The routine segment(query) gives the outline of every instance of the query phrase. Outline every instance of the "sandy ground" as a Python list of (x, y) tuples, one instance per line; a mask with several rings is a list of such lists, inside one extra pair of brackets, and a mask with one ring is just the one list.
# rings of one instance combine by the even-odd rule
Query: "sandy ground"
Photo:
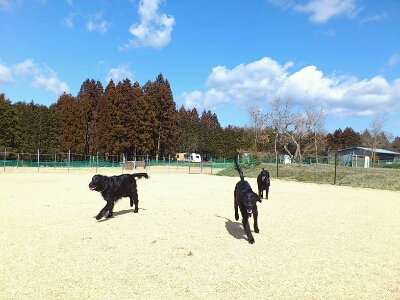
[[(32, 169), (0, 172), (0, 220), (1, 266), (0, 299), (273, 299), (400, 299), (400, 192), (395, 192), (299, 183), (274, 180), (271, 185), (270, 198), (259, 204), (259, 234), (254, 234), (256, 243), (252, 245), (247, 242), (241, 223), (234, 220), (233, 189), (238, 179), (202, 174), (187, 174), (187, 171), (153, 167), (148, 170), (151, 179), (138, 180), (139, 200), (139, 214), (134, 214), (126, 197), (116, 204), (114, 218), (96, 221), (95, 216), (105, 204), (99, 193), (89, 191), (88, 184), (96, 170), (80, 170), (45, 172)], [(102, 169), (97, 172), (108, 176), (122, 174), (120, 169)], [(249, 179), (250, 184), (256, 190), (256, 179)]]

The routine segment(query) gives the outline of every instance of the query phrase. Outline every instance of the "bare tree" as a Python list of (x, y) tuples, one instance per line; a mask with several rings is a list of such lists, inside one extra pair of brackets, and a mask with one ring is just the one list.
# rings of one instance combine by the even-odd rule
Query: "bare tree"
[(318, 145), (324, 146), (324, 139), (321, 138), (325, 136), (324, 124), (326, 119), (326, 113), (322, 109), (318, 110), (308, 105), (305, 110), (306, 116), (305, 114), (305, 119), (307, 130), (313, 137), (313, 146), (314, 146), (316, 162), (318, 163)]
[(390, 140), (392, 136), (391, 134), (386, 134), (383, 130), (386, 120), (386, 118), (382, 116), (377, 116), (372, 119), (372, 120), (370, 124), (370, 128), (366, 130), (362, 136), (362, 140), (365, 145), (371, 148), (371, 158), (374, 162), (375, 157), (376, 149), (385, 145), (388, 141), (388, 136)]
[(262, 132), (266, 125), (268, 116), (261, 113), (261, 108), (257, 107), (254, 105), (250, 107), (247, 110), (249, 114), (250, 126), (248, 126), (254, 130), (254, 151), (258, 151), (258, 147), (257, 145), (258, 141), (263, 141), (262, 136)]
[(295, 117), (294, 113), (292, 112), (291, 99), (283, 101), (278, 97), (271, 101), (270, 102), (271, 108), (271, 112), (268, 113), (268, 126), (270, 126), (274, 137), (274, 147), (275, 151), (276, 159), (278, 159), (277, 145), (280, 144), (291, 157), (294, 157), (288, 147), (291, 141), (290, 137), (287, 133), (294, 129), (294, 125), (293, 121)]
[[(315, 155), (317, 157), (318, 151), (318, 147), (322, 146), (323, 141), (322, 138), (324, 131), (325, 113), (321, 110), (317, 110), (310, 106), (306, 108), (304, 113), (295, 112), (291, 104), (291, 100), (282, 101), (280, 98), (276, 98), (270, 102), (271, 108), (271, 112), (269, 113), (268, 124), (271, 128), (275, 138), (275, 152), (277, 156), (277, 144), (280, 144), (291, 157), (302, 159), (304, 153), (314, 149)], [(292, 150), (294, 146), (296, 150)]]

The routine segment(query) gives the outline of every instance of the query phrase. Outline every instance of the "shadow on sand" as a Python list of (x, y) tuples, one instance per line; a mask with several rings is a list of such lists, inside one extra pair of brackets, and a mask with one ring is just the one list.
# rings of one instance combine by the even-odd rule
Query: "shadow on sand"
[(233, 221), (225, 217), (220, 216), (216, 215), (216, 217), (222, 218), (226, 220), (225, 224), (226, 230), (227, 228), (228, 233), (236, 239), (241, 239), (245, 238), (246, 239), (244, 235), (244, 231), (243, 227), (241, 223), (236, 221)]
[[(107, 221), (117, 216), (119, 216), (130, 213), (134, 213), (134, 209), (132, 208), (133, 209), (129, 209), (118, 211), (113, 213), (113, 217), (109, 218), (106, 218), (104, 217), (100, 220), (97, 222), (102, 222)], [(145, 210), (147, 209), (139, 208), (139, 210)], [(92, 218), (96, 218), (96, 216), (95, 216)]]

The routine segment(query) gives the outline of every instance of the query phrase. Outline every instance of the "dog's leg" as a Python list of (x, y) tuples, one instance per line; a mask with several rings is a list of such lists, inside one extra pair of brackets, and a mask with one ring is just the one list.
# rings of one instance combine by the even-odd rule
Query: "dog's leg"
[(238, 206), (235, 200), (235, 220), (238, 221), (239, 219), (238, 208)]
[(108, 211), (113, 208), (113, 201), (111, 200), (107, 200), (107, 204), (105, 206), (99, 213), (96, 217), (97, 220), (100, 220), (106, 213)]
[[(134, 209), (134, 213), (138, 213), (138, 202), (139, 202), (137, 197), (135, 198), (131, 197), (131, 204), (132, 202), (135, 206)], [(131, 207), (133, 206), (132, 204)]]
[(269, 185), (267, 185), (266, 192), (266, 199), (268, 200), (269, 189)]
[(236, 197), (236, 189), (235, 187), (234, 200), (234, 204), (235, 216), (235, 220), (237, 221), (239, 220), (238, 205)]
[(110, 213), (105, 217), (107, 218), (111, 218), (113, 215), (113, 210), (115, 203), (116, 202), (112, 201), (111, 208), (109, 208), (108, 212)]
[(138, 201), (139, 203), (137, 189), (135, 188), (130, 198), (131, 203), (131, 207), (132, 207), (132, 203), (133, 203), (135, 207), (134, 208), (134, 213), (138, 213)]
[(135, 206), (134, 209), (134, 213), (138, 213), (138, 193), (137, 189), (136, 180), (131, 186), (129, 191), (130, 205), (131, 207)]
[(256, 204), (254, 204), (253, 210), (254, 226), (254, 231), (257, 233), (259, 233), (258, 222), (258, 209)]
[(243, 218), (242, 222), (243, 226), (248, 238), (248, 242), (251, 244), (253, 244), (255, 241), (251, 233), (250, 226), (248, 221), (247, 212), (245, 212), (242, 214)]

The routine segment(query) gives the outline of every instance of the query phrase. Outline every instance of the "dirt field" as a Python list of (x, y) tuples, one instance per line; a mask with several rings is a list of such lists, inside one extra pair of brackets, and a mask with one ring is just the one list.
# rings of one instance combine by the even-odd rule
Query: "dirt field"
[[(18, 169), (0, 173), (0, 220), (1, 265), (0, 299), (252, 299), (400, 299), (400, 192), (393, 192), (272, 180), (270, 199), (259, 204), (259, 234), (254, 234), (256, 243), (252, 245), (247, 242), (241, 223), (234, 220), (233, 191), (238, 178), (198, 174), (189, 175), (183, 170), (169, 170), (153, 167), (148, 170), (151, 179), (138, 179), (139, 213), (135, 215), (126, 197), (116, 204), (114, 218), (96, 221), (95, 216), (105, 204), (99, 193), (90, 191), (87, 186), (96, 170), (72, 170), (68, 173)], [(121, 170), (102, 169), (98, 172), (107, 175), (119, 175)], [(256, 191), (256, 179), (249, 179), (251, 185)]]

